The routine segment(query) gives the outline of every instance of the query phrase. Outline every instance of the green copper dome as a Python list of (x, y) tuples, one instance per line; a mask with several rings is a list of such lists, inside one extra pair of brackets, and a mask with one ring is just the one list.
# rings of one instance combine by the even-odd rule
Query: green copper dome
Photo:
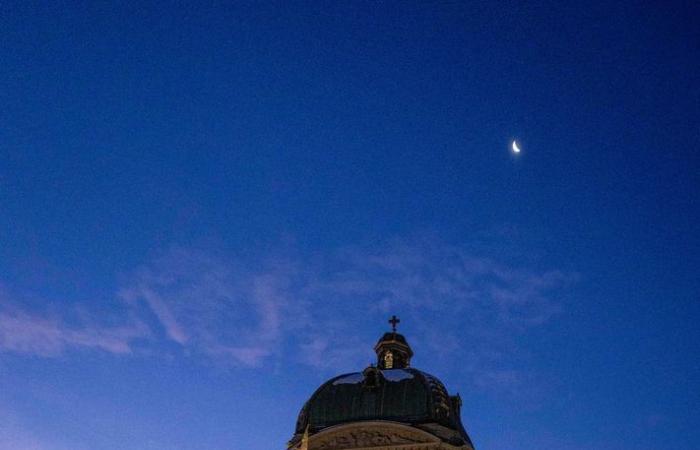
[[(299, 415), (296, 426), (296, 437), (308, 429), (312, 434), (336, 425), (366, 421), (392, 421), (431, 430), (444, 430), (441, 437), (456, 445), (465, 445), (474, 448), (462, 425), (460, 417), (461, 400), (459, 396), (450, 396), (441, 381), (429, 374), (408, 366), (413, 353), (404, 336), (394, 332), (384, 334), (375, 347), (378, 359), (377, 366), (372, 365), (361, 372), (349, 373), (335, 377), (322, 384), (305, 404)], [(389, 352), (392, 356), (386, 359)]]
[(393, 420), (403, 422), (447, 421), (449, 414), (448, 396), (442, 384), (433, 377), (415, 369), (404, 369), (382, 370), (370, 368), (361, 373), (345, 374), (327, 381), (315, 392), (302, 411), (297, 426), (297, 431), (303, 431), (308, 423), (311, 430), (317, 430), (337, 424), (365, 420)]

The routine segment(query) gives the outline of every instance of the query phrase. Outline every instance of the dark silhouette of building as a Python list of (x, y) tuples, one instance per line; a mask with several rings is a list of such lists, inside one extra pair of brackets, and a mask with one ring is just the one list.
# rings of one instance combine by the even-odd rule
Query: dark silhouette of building
[(442, 382), (434, 376), (410, 366), (413, 352), (405, 337), (395, 331), (399, 321), (394, 315), (390, 321), (393, 330), (381, 336), (374, 349), (377, 355), (377, 362), (360, 372), (346, 374), (335, 377), (322, 384), (305, 404), (299, 415), (294, 436), (288, 444), (288, 450), (341, 450), (360, 449), (383, 450), (473, 450), (473, 445), (462, 424), (460, 416), (461, 402), (459, 395), (450, 396)]

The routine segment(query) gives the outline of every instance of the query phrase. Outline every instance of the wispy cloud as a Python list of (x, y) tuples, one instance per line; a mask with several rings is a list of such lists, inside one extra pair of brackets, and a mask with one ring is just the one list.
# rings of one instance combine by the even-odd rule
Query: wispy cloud
[(135, 308), (144, 305), (153, 313), (167, 338), (190, 350), (211, 356), (230, 358), (245, 366), (257, 366), (270, 355), (283, 333), (282, 317), (288, 313), (287, 306), (293, 293), (288, 285), (292, 272), (291, 268), (279, 263), (258, 271), (250, 270), (238, 262), (218, 258), (200, 250), (175, 248), (137, 271), (130, 284), (119, 291), (119, 297)]
[[(504, 388), (509, 389), (525, 375), (512, 368), (519, 354), (518, 336), (546, 323), (562, 311), (563, 305), (560, 299), (563, 290), (577, 279), (576, 275), (553, 269), (539, 269), (514, 266), (478, 255), (465, 247), (429, 239), (398, 240), (382, 247), (368, 248), (349, 248), (332, 256), (324, 265), (334, 269), (317, 272), (309, 291), (313, 293), (316, 316), (323, 323), (331, 323), (339, 330), (351, 335), (351, 327), (369, 318), (377, 321), (394, 312), (399, 313), (411, 323), (413, 345), (446, 362), (455, 361), (454, 354), (459, 352), (459, 369), (473, 376), (475, 385), (484, 380), (476, 375), (485, 370), (494, 376)], [(334, 324), (332, 317), (340, 310), (347, 324)], [(331, 299), (332, 308), (325, 312), (321, 299)], [(344, 347), (352, 352), (355, 342)], [(336, 342), (335, 350), (340, 351)]]
[(75, 325), (68, 325), (60, 317), (43, 314), (27, 312), (4, 297), (0, 303), (0, 351), (5, 351), (51, 357), (59, 356), (69, 349), (86, 348), (91, 348), (118, 354), (126, 354), (131, 352), (133, 340), (148, 336), (148, 330), (141, 322), (133, 320), (123, 326), (106, 326), (84, 320), (80, 323)]
[(399, 312), (414, 325), (415, 341), (437, 355), (472, 347), (473, 359), (480, 364), (493, 363), (492, 372), (500, 382), (510, 385), (517, 381), (518, 374), (494, 364), (512, 351), (510, 336), (543, 325), (560, 311), (561, 306), (554, 295), (574, 277), (558, 270), (536, 270), (512, 266), (475, 255), (463, 247), (432, 239), (399, 241), (373, 248), (352, 247), (326, 254), (307, 257), (273, 255), (253, 261), (227, 257), (201, 249), (174, 248), (134, 271), (117, 294), (117, 301), (127, 305), (129, 316), (122, 327), (97, 326), (97, 321), (68, 327), (61, 319), (12, 308), (0, 308), (0, 350), (54, 356), (70, 348), (91, 348), (116, 353), (129, 353), (133, 340), (148, 336), (153, 347), (160, 341), (168, 341), (181, 347), (185, 352), (233, 362), (242, 366), (257, 367), (274, 357), (277, 361), (284, 354), (298, 355), (298, 362), (321, 368), (335, 365), (340, 361), (367, 362), (365, 347), (355, 331), (358, 324), (384, 319), (385, 314)]

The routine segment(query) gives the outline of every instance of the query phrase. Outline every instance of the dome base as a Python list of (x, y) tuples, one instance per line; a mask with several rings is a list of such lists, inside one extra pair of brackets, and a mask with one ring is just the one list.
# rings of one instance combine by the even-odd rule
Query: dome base
[[(366, 421), (329, 427), (320, 432), (310, 436), (308, 443), (308, 450), (474, 450), (468, 443), (451, 443), (435, 434), (428, 429), (422, 429), (406, 424), (389, 421)], [(301, 437), (296, 435), (289, 445), (288, 450), (299, 450), (301, 442)]]

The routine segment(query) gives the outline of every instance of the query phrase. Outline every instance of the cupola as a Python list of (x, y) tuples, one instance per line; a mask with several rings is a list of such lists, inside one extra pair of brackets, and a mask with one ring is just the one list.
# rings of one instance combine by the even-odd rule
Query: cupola
[(400, 321), (395, 315), (389, 321), (392, 327), (392, 331), (384, 334), (377, 343), (374, 348), (377, 355), (377, 366), (381, 369), (401, 369), (409, 367), (413, 352), (404, 336), (396, 332), (396, 328)]

